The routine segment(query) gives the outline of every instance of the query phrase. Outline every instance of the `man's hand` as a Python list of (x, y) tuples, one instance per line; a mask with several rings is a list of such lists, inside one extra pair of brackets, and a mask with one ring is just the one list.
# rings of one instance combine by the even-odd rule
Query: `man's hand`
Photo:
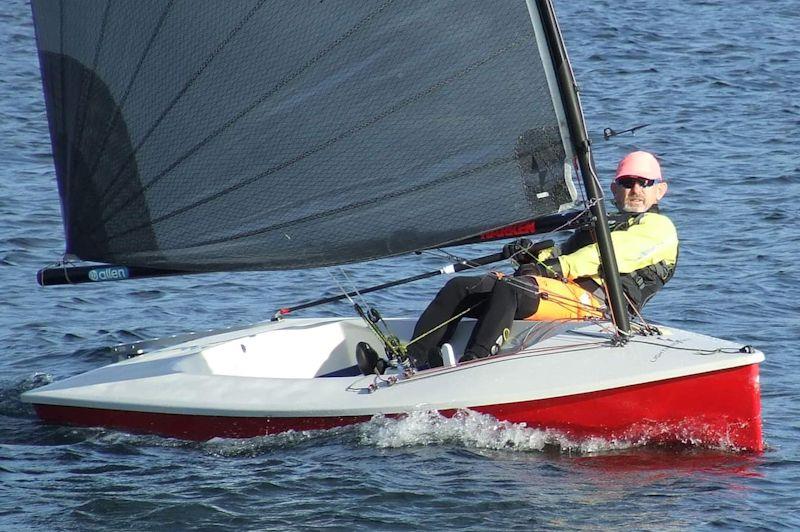
[(530, 239), (524, 238), (520, 238), (504, 246), (502, 252), (503, 258), (511, 258), (521, 265), (532, 261), (534, 258), (532, 251), (534, 247), (533, 243)]
[(520, 238), (504, 246), (502, 252), (503, 258), (510, 258), (514, 260), (519, 264), (527, 264), (535, 261), (538, 254), (543, 250), (551, 248), (555, 245), (553, 240), (546, 240), (534, 243), (530, 239), (524, 238)]
[(558, 279), (563, 278), (563, 273), (559, 262), (557, 258), (553, 258), (542, 262), (534, 262), (523, 264), (521, 264), (514, 274), (515, 277), (520, 276), (531, 276), (546, 277)]

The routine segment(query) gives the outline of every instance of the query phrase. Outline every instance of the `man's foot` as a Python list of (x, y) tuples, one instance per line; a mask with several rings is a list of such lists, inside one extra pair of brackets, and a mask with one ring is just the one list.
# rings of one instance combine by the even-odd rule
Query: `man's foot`
[(467, 351), (459, 358), (459, 363), (467, 362), (478, 359), (486, 358), (490, 355), (478, 353), (474, 351)]
[(439, 348), (435, 347), (425, 351), (413, 344), (408, 348), (407, 352), (413, 366), (418, 370), (434, 368), (443, 366), (443, 361), (442, 354)]

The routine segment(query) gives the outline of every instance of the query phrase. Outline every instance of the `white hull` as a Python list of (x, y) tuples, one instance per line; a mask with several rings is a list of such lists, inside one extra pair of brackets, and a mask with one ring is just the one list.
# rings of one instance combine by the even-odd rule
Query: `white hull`
[[(639, 425), (662, 441), (675, 438), (651, 432), (655, 427), (695, 425), (694, 420), (713, 428), (713, 437), (739, 447), (760, 450), (761, 430), (757, 364), (763, 360), (762, 352), (739, 352), (739, 344), (673, 329), (662, 329), (662, 336), (635, 336), (625, 347), (612, 346), (599, 324), (560, 326), (517, 321), (512, 332), (512, 344), (526, 338), (527, 348), (514, 347), (499, 356), (460, 365), (419, 372), (408, 378), (398, 374), (396, 384), (356, 373), (355, 344), (366, 340), (381, 353), (379, 342), (363, 323), (355, 319), (292, 319), (194, 339), (23, 393), (23, 401), (34, 403), (43, 419), (60, 423), (93, 424), (196, 438), (239, 434), (209, 427), (193, 432), (191, 426), (214, 418), (214, 427), (225, 427), (224, 419), (254, 426), (240, 434), (278, 432), (290, 428), (322, 428), (366, 419), (375, 414), (395, 415), (417, 410), (453, 411), (467, 407), (513, 421), (561, 429), (580, 436), (635, 437)], [(624, 414), (608, 413), (608, 419), (586, 409), (615, 407), (606, 396), (615, 391), (632, 404)], [(709, 394), (732, 394), (731, 400), (705, 407), (703, 397), (667, 397), (676, 393), (696, 395), (707, 389)], [(413, 320), (389, 320), (390, 327), (402, 337), (410, 335)], [(467, 319), (453, 341), (459, 354), (472, 325)], [(125, 423), (125, 413), (157, 415), (143, 421)], [(684, 411), (665, 414), (658, 402)], [(745, 436), (732, 435), (729, 425), (744, 431)], [(176, 416), (181, 416), (179, 428), (169, 429)], [(688, 438), (704, 440), (690, 427)], [(741, 394), (751, 397), (741, 405)]]

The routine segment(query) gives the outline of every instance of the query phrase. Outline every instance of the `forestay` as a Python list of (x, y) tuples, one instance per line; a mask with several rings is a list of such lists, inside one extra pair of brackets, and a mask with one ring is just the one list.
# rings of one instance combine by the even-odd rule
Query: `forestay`
[(571, 206), (575, 199), (571, 163), (573, 154), (543, 35), (537, 35), (538, 13), (524, 2), (445, 1), (382, 1), (366, 2), (174, 1), (62, 2), (32, 0), (45, 94), (69, 254), (91, 261), (196, 271), (299, 268), (359, 261), (435, 246)]

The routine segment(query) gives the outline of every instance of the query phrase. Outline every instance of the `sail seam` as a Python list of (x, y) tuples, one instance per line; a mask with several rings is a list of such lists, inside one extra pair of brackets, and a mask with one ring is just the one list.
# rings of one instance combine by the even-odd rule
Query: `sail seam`
[[(114, 127), (122, 112), (143, 64), (149, 53), (156, 38), (160, 33), (164, 22), (175, 1), (170, 0), (161, 15), (132, 74), (118, 105), (116, 105), (113, 115), (108, 121), (106, 125), (105, 133), (102, 137), (102, 143), (89, 172), (85, 179), (90, 182), (95, 175), (99, 166)], [(95, 248), (99, 244), (94, 231), (82, 231), (92, 243)], [(76, 220), (74, 225), (81, 228), (91, 223), (91, 220), (84, 217)]]
[[(111, 180), (105, 190), (99, 195), (101, 204), (106, 204), (105, 200), (110, 194), (115, 185), (119, 182), (119, 178), (134, 159), (138, 152), (181, 99), (201, 76), (213, 61), (232, 40), (246, 24), (264, 4), (267, 0), (262, 0), (246, 14), (217, 46), (173, 98), (135, 146), (125, 161)], [(113, 217), (123, 208), (129, 205), (136, 196), (134, 196), (122, 207), (116, 210), (93, 227), (88, 230), (94, 232), (101, 225)]]
[[(80, 117), (76, 122), (75, 126), (76, 132), (76, 138), (74, 146), (71, 152), (76, 150), (80, 152), (88, 109), (95, 83), (96, 76), (91, 76), (88, 82), (88, 86), (85, 91), (81, 91), (80, 100), (77, 107), (82, 111)], [(100, 54), (105, 38), (111, 4), (110, 0), (107, 0), (100, 26), (100, 31), (96, 45), (92, 61), (91, 72), (96, 72)], [(81, 75), (81, 88), (86, 83), (87, 71), (84, 70)], [(72, 166), (70, 168), (69, 174), (72, 175)]]
[[(443, 79), (414, 95), (399, 102), (393, 106), (357, 125), (290, 159), (270, 168), (263, 172), (186, 206), (151, 220), (148, 224), (140, 224), (122, 232), (108, 235), (109, 240), (123, 236), (148, 226), (157, 224), (211, 202), (290, 166), (329, 147), (334, 144), (376, 124), (387, 117), (446, 86), (452, 82), (467, 75), (482, 66), (503, 54), (531, 40), (531, 36), (525, 36), (465, 67), (447, 78)], [(237, 236), (230, 239), (231, 240), (242, 237)], [(258, 229), (256, 233), (264, 232)]]
[(122, 112), (143, 64), (150, 52), (153, 44), (160, 33), (169, 12), (174, 4), (174, 0), (170, 0), (160, 16), (158, 21), (132, 74), (118, 105), (116, 106), (114, 114), (109, 120), (106, 126), (106, 133), (103, 137), (103, 141), (87, 178), (90, 179), (95, 175), (101, 159), (108, 144), (111, 132)]
[[(60, 94), (62, 98), (65, 98), (66, 76), (66, 58), (64, 52), (64, 0), (60, 0), (59, 5), (59, 68)], [(69, 198), (70, 186), (70, 180), (65, 178), (58, 180), (62, 203), (66, 204), (66, 199)], [(60, 167), (66, 169), (71, 162), (70, 150), (61, 150), (60, 156)], [(66, 120), (67, 112), (66, 105), (61, 104), (61, 126), (65, 131), (57, 131), (55, 135), (62, 135), (66, 138)], [(71, 222), (69, 218), (69, 214), (68, 209), (62, 209), (64, 223), (65, 227), (69, 227)], [(60, 139), (53, 139), (52, 143), (53, 147), (54, 157), (59, 157), (56, 147), (60, 142)], [(65, 252), (69, 252), (70, 243), (67, 239)], [(42, 61), (42, 51), (40, 51), (40, 61)], [(59, 167), (58, 160), (55, 168)], [(51, 125), (51, 132), (55, 129)]]
[(316, 220), (332, 216), (380, 202), (386, 200), (394, 199), (427, 189), (433, 188), (474, 174), (516, 161), (515, 155), (495, 159), (483, 165), (445, 176), (436, 180), (402, 190), (354, 203), (341, 207), (294, 220), (257, 229), (229, 237), (198, 242), (184, 248), (174, 247), (170, 249), (185, 249), (193, 247), (216, 244), (250, 237), (272, 231), (284, 229), (291, 226)]
[(101, 225), (132, 204), (135, 199), (143, 194), (193, 155), (199, 151), (245, 116), (284, 88), (327, 55), (387, 8), (395, 0), (388, 0), (382, 6), (365, 17), (325, 48), (321, 50), (304, 64), (279, 82), (271, 89), (265, 93), (218, 128), (192, 147), (171, 164), (165, 168), (132, 196), (128, 198), (124, 204), (102, 219), (89, 230), (95, 232)]

